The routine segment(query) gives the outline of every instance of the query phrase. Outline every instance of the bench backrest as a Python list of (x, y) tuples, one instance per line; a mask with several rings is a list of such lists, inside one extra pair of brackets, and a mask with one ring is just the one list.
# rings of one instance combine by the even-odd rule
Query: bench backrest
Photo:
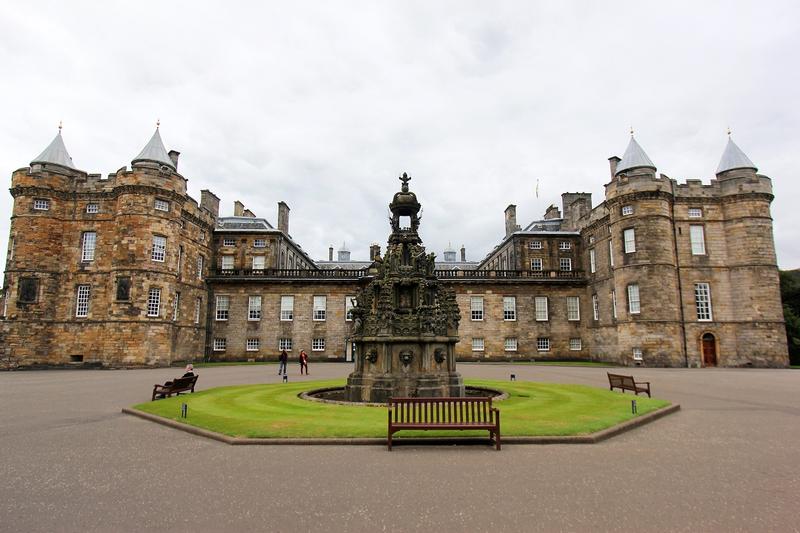
[(608, 373), (609, 382), (613, 386), (625, 387), (630, 388), (635, 388), (635, 382), (633, 376), (620, 375)]
[(466, 424), (473, 423), (490, 423), (494, 421), (491, 397), (451, 398), (446, 397), (442, 398), (390, 398), (388, 407), (392, 408), (392, 421), (396, 423)]
[(195, 376), (176, 378), (173, 383), (168, 387), (174, 390), (179, 389), (190, 387), (195, 383), (198, 377), (197, 375), (193, 375)]

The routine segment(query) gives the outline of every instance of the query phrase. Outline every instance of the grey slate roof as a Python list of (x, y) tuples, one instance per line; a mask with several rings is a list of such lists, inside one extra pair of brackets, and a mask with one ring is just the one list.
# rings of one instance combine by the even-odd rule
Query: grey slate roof
[(723, 154), (717, 169), (716, 174), (735, 169), (752, 169), (757, 172), (757, 168), (755, 165), (729, 137)]
[[(547, 219), (537, 220), (532, 222), (521, 231), (523, 232), (556, 232), (560, 231), (563, 218), (554, 218), (552, 219)], [(514, 233), (520, 233), (519, 230)]]
[(273, 230), (273, 228), (266, 219), (249, 217), (221, 217), (217, 219), (216, 230), (224, 232), (228, 231), (235, 232), (255, 232)]
[(323, 270), (333, 270), (337, 269), (346, 270), (359, 270), (368, 268), (372, 265), (373, 261), (315, 261), (316, 265)]
[(170, 158), (161, 138), (158, 126), (150, 140), (138, 155), (132, 160), (132, 164), (136, 164), (138, 162), (153, 162), (165, 165), (175, 170), (175, 166)]
[(656, 171), (656, 167), (632, 135), (628, 146), (622, 158), (617, 167), (615, 175), (617, 175), (624, 171), (636, 168), (650, 168)]
[(64, 144), (61, 134), (60, 128), (58, 134), (39, 156), (35, 158), (31, 161), (31, 165), (36, 164), (53, 164), (72, 169), (76, 169), (69, 154)]

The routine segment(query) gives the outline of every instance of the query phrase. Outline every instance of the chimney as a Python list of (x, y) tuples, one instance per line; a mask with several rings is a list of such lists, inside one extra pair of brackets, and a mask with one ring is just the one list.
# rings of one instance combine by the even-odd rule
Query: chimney
[(168, 151), (168, 155), (172, 162), (177, 172), (178, 166), (178, 161), (180, 153), (180, 152), (173, 150)]
[(521, 228), (516, 223), (516, 207), (514, 204), (510, 204), (505, 210), (505, 238)]
[(609, 158), (610, 169), (612, 181), (614, 177), (615, 177), (618, 164), (621, 160), (618, 156), (613, 156)]
[(243, 216), (244, 208), (244, 204), (238, 200), (234, 202), (234, 216), (238, 217)]
[(245, 209), (243, 213), (243, 216), (253, 218), (255, 218), (255, 214), (250, 210), (249, 209)]
[(287, 235), (289, 235), (289, 217), (290, 207), (284, 202), (282, 201), (278, 203), (278, 230), (281, 231)]
[(466, 254), (465, 245), (464, 247), (463, 243), (460, 249), (461, 258), (461, 262), (466, 262)]
[(558, 208), (554, 205), (550, 205), (547, 209), (544, 216), (545, 220), (553, 219), (557, 219), (561, 218), (561, 214)]
[(333, 255), (334, 249), (332, 245), (330, 246), (329, 247), (329, 252), (328, 261), (333, 261)]
[(200, 205), (212, 214), (215, 218), (218, 217), (219, 211), (219, 207), (220, 199), (209, 190), (201, 190), (201, 200)]
[(376, 243), (372, 243), (370, 247), (370, 259), (371, 261), (375, 261), (380, 255), (380, 245)]

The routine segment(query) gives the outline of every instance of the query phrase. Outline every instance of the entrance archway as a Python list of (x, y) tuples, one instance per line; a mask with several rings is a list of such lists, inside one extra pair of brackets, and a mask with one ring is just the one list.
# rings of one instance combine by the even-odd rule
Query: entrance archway
[(711, 333), (704, 333), (701, 340), (703, 364), (706, 367), (712, 367), (717, 365), (717, 356), (716, 337)]

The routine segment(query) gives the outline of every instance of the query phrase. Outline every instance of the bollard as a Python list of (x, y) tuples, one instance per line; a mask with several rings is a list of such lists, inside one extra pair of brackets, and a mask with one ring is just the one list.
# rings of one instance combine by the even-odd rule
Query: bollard
[(187, 418), (188, 411), (188, 407), (186, 403), (183, 403), (181, 406), (181, 417), (183, 418)]
[(637, 405), (636, 400), (632, 400), (631, 403), (631, 410), (632, 414), (637, 414)]

